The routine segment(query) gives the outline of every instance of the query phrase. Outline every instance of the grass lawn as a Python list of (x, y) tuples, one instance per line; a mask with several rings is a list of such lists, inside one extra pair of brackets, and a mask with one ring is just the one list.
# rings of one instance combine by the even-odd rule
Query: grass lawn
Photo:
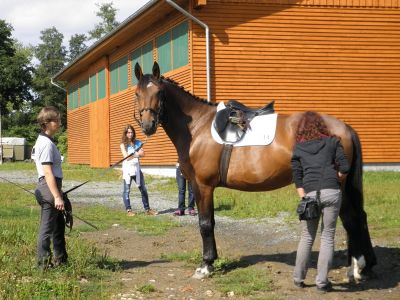
[[(67, 235), (67, 242), (70, 246), (70, 261), (68, 266), (42, 273), (36, 269), (35, 259), (37, 231), (40, 211), (32, 195), (0, 181), (0, 299), (109, 299), (120, 287), (116, 280), (112, 280), (114, 274), (120, 270), (120, 263), (97, 250), (94, 246), (80, 240), (80, 232), (94, 230), (88, 226), (83, 224)], [(372, 238), (381, 237), (390, 240), (398, 237), (400, 230), (400, 220), (397, 215), (400, 210), (400, 193), (398, 192), (400, 184), (400, 172), (364, 172), (364, 183), (365, 209), (368, 215), (368, 222)], [(272, 217), (284, 213), (288, 220), (296, 219), (295, 208), (298, 200), (293, 185), (275, 191), (247, 193), (221, 188), (217, 189), (214, 196), (216, 214), (237, 218), (253, 218)], [(166, 217), (150, 218), (143, 215), (127, 221), (124, 212), (115, 210), (110, 215), (110, 209), (99, 205), (87, 207), (76, 205), (73, 210), (82, 218), (101, 220), (95, 225), (100, 225), (101, 229), (110, 228), (114, 222), (148, 235), (162, 234), (178, 224)], [(223, 258), (215, 262), (217, 272), (216, 283), (221, 290), (234, 290), (237, 295), (249, 295), (254, 290), (272, 288), (273, 284), (264, 286), (254, 279), (260, 278), (262, 283), (269, 282), (268, 275), (254, 266), (247, 268), (239, 268), (219, 278), (218, 271), (223, 272), (224, 268), (231, 268), (235, 263)], [(77, 166), (66, 164), (62, 167), (67, 180), (117, 181), (119, 173), (114, 170), (107, 172), (101, 169), (92, 169), (86, 166)], [(176, 198), (177, 189), (175, 179), (146, 176), (147, 185), (153, 189)], [(0, 166), (0, 171), (26, 170), (35, 173), (34, 165), (30, 163), (7, 163)], [(201, 259), (201, 254), (195, 253), (183, 258), (179, 253), (163, 257), (170, 260), (183, 260), (197, 265)], [(29, 189), (33, 189), (32, 185), (25, 185)], [(144, 290), (152, 289), (145, 285)]]

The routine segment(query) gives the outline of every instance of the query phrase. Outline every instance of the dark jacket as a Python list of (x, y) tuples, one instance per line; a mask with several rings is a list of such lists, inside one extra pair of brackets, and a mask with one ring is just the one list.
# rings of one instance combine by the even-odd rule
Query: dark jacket
[(343, 174), (347, 174), (349, 170), (349, 164), (340, 141), (334, 137), (327, 137), (321, 139), (313, 140), (296, 144), (294, 149), (291, 161), (293, 176), (293, 180), (297, 189), (303, 187), (306, 193), (317, 190), (318, 189), (323, 165), (325, 165), (324, 173), (321, 182), (320, 189), (340, 189), (340, 183), (336, 172), (339, 171)]

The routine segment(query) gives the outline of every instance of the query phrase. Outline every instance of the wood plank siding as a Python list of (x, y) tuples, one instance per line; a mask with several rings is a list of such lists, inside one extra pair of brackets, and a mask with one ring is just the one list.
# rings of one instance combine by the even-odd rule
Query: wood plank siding
[[(257, 107), (271, 100), (276, 100), (276, 108), (279, 113), (291, 113), (296, 111), (315, 110), (333, 115), (351, 124), (360, 134), (365, 162), (400, 162), (400, 66), (400, 10), (398, 1), (248, 1), (208, 0), (206, 6), (195, 12), (195, 16), (207, 24), (212, 34), (211, 52), (212, 62), (212, 98), (221, 101), (237, 99), (251, 106)], [(193, 40), (193, 60), (194, 92), (202, 97), (206, 96), (204, 30), (194, 25)]]
[[(120, 160), (122, 156), (119, 146), (121, 142), (122, 132), (126, 125), (130, 124), (134, 126), (138, 139), (146, 142), (144, 149), (146, 153), (145, 157), (140, 160), (143, 165), (175, 165), (177, 158), (176, 150), (161, 127), (156, 134), (146, 140), (133, 117), (134, 111), (137, 110), (134, 94), (136, 86), (131, 81), (132, 63), (129, 57), (133, 51), (153, 40), (153, 48), (156, 48), (154, 42), (155, 38), (185, 20), (179, 12), (173, 12), (170, 19), (150, 25), (144, 31), (133, 33), (131, 41), (125, 44), (121, 44), (107, 59), (103, 56), (101, 67), (105, 68), (122, 58), (128, 57), (128, 88), (110, 95), (109, 84), (109, 78), (107, 82), (108, 95), (106, 101), (98, 101), (68, 112), (68, 127), (73, 131), (69, 131), (69, 140), (73, 140), (69, 149), (69, 159), (70, 163), (89, 164), (98, 167), (106, 167)], [(180, 83), (186, 90), (191, 91), (192, 87), (190, 60), (191, 48), (189, 44), (189, 65), (176, 69), (164, 74)], [(80, 74), (78, 79), (89, 77), (89, 71)], [(70, 86), (76, 85), (79, 80), (70, 81)], [(90, 140), (88, 134), (80, 135), (81, 130), (90, 133)], [(158, 59), (157, 54), (154, 50), (154, 60)], [(81, 111), (86, 111), (83, 118)], [(95, 150), (92, 145), (99, 145)]]
[[(210, 27), (211, 100), (216, 102), (236, 99), (250, 106), (259, 107), (272, 100), (276, 101), (277, 113), (289, 114), (298, 111), (315, 110), (333, 115), (352, 125), (360, 135), (363, 147), (364, 163), (400, 163), (400, 31), (400, 0), (176, 0), (179, 5)], [(66, 68), (56, 79), (68, 81), (68, 87), (75, 87), (94, 73), (104, 68), (106, 80), (106, 98), (68, 110), (68, 158), (70, 163), (87, 164), (97, 167), (106, 167), (122, 158), (119, 147), (124, 126), (132, 124), (139, 140), (146, 141), (134, 119), (135, 103), (135, 84), (132, 80), (130, 55), (140, 47), (153, 45), (153, 59), (157, 60), (156, 38), (188, 19), (166, 2), (161, 0), (149, 2), (153, 4), (135, 18), (121, 24), (121, 28)], [(206, 63), (206, 45), (204, 28), (189, 20), (188, 64), (163, 74), (178, 82), (187, 90), (202, 98), (207, 98)], [(153, 166), (174, 165), (177, 158), (176, 151), (163, 129), (159, 128), (156, 134), (148, 139), (145, 146), (146, 155), (142, 160), (142, 165)], [(121, 59), (128, 57), (128, 87), (111, 94), (109, 68)]]

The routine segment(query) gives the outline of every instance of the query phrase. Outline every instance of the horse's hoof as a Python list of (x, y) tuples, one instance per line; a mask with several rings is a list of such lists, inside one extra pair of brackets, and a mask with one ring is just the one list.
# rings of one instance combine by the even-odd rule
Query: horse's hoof
[(206, 266), (202, 266), (204, 267), (198, 267), (192, 277), (192, 278), (197, 279), (201, 279), (208, 278), (212, 273), (212, 267)]

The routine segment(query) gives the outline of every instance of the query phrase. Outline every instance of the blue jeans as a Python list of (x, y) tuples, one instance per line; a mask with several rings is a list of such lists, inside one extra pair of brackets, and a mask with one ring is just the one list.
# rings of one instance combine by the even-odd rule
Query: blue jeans
[[(142, 197), (142, 202), (145, 210), (146, 210), (150, 209), (149, 202), (148, 193), (145, 184), (144, 177), (142, 171), (140, 171), (140, 186), (138, 187)], [(130, 198), (130, 191), (132, 180), (136, 180), (136, 176), (132, 176), (131, 175), (129, 184), (128, 185), (124, 179), (123, 182), (123, 200), (126, 210), (131, 209)]]
[(186, 180), (181, 172), (179, 167), (177, 168), (176, 169), (176, 178), (178, 186), (178, 201), (179, 199), (178, 205), (178, 209), (182, 211), (186, 210), (185, 209), (185, 201), (186, 187), (186, 183), (187, 181), (188, 191), (188, 202), (189, 200), (188, 207), (189, 209), (193, 209), (195, 204), (195, 202), (193, 194), (192, 187), (189, 181)]

